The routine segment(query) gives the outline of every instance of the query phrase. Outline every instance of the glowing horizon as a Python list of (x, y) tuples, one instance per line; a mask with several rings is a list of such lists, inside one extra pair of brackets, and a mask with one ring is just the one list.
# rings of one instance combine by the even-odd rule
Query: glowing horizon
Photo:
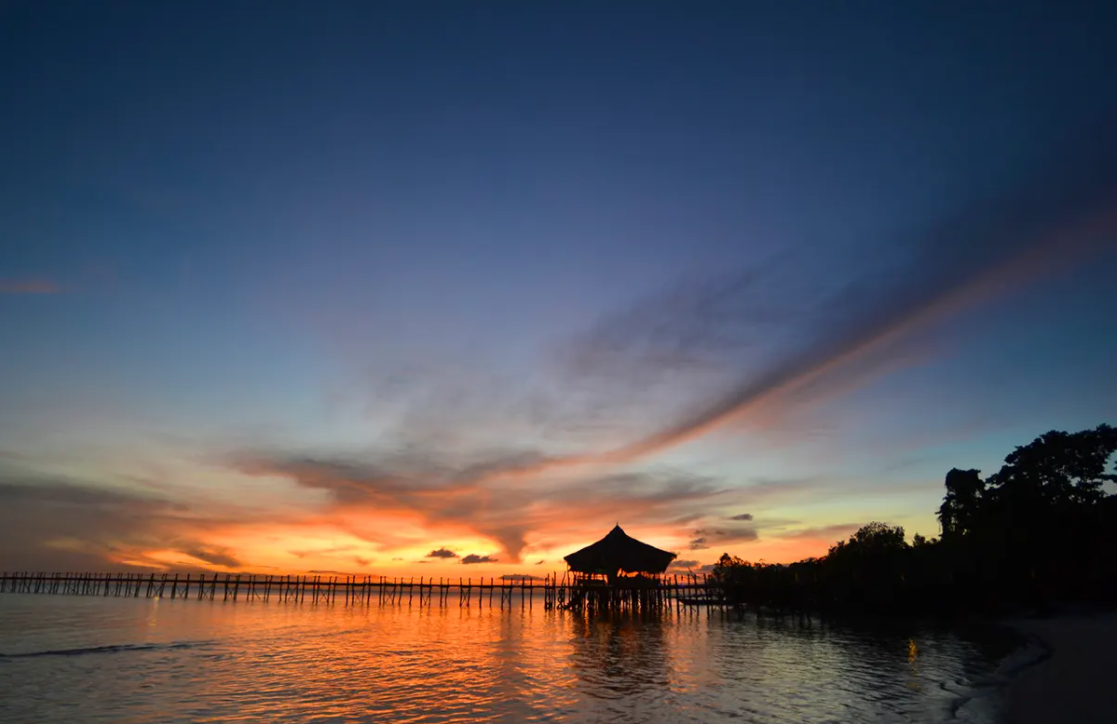
[[(993, 472), (1011, 449), (1050, 429), (1080, 430), (1117, 418), (1114, 260), (1117, 255), (1117, 96), (1096, 48), (1054, 22), (972, 44), (970, 24), (898, 13), (886, 18), (851, 10), (818, 25), (778, 10), (683, 13), (595, 7), (575, 23), (563, 8), (527, 7), (477, 23), (470, 10), (355, 7), (320, 17), (299, 7), (229, 8), (216, 25), (209, 9), (60, 9), (30, 5), (0, 31), (16, 86), (34, 91), (0, 122), (7, 166), (0, 218), (0, 570), (142, 569), (485, 577), (563, 570), (563, 556), (604, 536), (614, 524), (701, 569), (722, 555), (784, 563), (815, 556), (874, 519), (933, 537), (945, 473), (955, 467)], [(1021, 51), (1019, 37), (1045, 37), (1051, 53)], [(909, 42), (928, 52), (896, 57)]]

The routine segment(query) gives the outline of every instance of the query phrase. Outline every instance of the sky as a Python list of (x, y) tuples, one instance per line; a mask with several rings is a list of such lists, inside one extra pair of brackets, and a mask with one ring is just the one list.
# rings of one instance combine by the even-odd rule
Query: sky
[(621, 525), (629, 534), (678, 554), (676, 570), (699, 570), (727, 552), (752, 561), (787, 562), (814, 555), (873, 519), (935, 536), (945, 474), (953, 467), (995, 472), (1008, 452), (1050, 429), (1074, 431), (1117, 420), (1117, 284), (1117, 83), (1117, 8), (1108, 3), (891, 3), (431, 2), (6, 3), (0, 14), (0, 392), (0, 568), (8, 570), (196, 570), (434, 576), (540, 575), (565, 569), (562, 557)]

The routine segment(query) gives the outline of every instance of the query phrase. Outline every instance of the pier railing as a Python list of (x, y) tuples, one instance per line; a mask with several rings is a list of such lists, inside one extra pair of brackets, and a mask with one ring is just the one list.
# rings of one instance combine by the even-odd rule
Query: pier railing
[(568, 575), (553, 574), (540, 578), (447, 578), (325, 575), (265, 575), (222, 573), (71, 573), (17, 572), (0, 574), (0, 593), (238, 601), (341, 605), (498, 606), (502, 609), (516, 605), (531, 608), (539, 598), (545, 609), (642, 609), (720, 605), (720, 595), (705, 575), (665, 576), (655, 579), (654, 584), (629, 582), (622, 578), (610, 585), (589, 585)]

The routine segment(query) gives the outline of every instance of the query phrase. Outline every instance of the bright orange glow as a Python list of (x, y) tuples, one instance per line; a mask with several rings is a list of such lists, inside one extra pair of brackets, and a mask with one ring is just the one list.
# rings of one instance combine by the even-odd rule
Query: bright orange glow
[[(175, 548), (119, 549), (108, 557), (112, 565), (168, 571), (198, 571), (271, 574), (374, 575), (435, 578), (491, 578), (509, 575), (541, 577), (565, 571), (563, 556), (599, 539), (610, 527), (600, 523), (570, 519), (564, 524), (553, 522), (532, 532), (520, 562), (509, 558), (498, 543), (470, 531), (467, 527), (422, 528), (412, 515), (393, 519), (379, 514), (363, 520), (358, 512), (347, 511), (334, 523), (321, 520), (291, 524), (248, 524), (215, 529), (203, 537), (193, 551)], [(630, 526), (634, 535), (656, 546), (677, 552), (686, 565), (670, 572), (698, 572), (726, 551), (752, 561), (787, 562), (823, 555), (834, 540), (785, 534), (781, 537), (762, 537), (758, 540), (716, 543), (703, 550), (690, 550), (677, 525), (662, 524), (655, 526)], [(348, 531), (374, 520), (376, 526), (396, 525), (398, 531), (391, 547), (370, 542)], [(487, 561), (464, 566), (462, 560), (471, 554)], [(428, 541), (442, 541), (438, 546)]]

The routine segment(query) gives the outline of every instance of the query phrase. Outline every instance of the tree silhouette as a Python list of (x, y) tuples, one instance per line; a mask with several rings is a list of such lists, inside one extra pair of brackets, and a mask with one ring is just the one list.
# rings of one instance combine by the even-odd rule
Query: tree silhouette
[(1023, 500), (1031, 503), (1056, 506), (1096, 504), (1106, 497), (1101, 485), (1107, 480), (1113, 480), (1114, 476), (1106, 474), (1109, 457), (1117, 450), (1117, 432), (1111, 426), (1103, 424), (1094, 429), (1071, 434), (1051, 430), (1028, 445), (1019, 447), (1005, 458), (1005, 464), (999, 472), (990, 478), (989, 483), (997, 496), (1006, 500)]
[(1117, 527), (1117, 495), (1106, 493), (1105, 484), (1117, 481), (1110, 462), (1117, 450), (1117, 430), (1106, 424), (1076, 433), (1050, 431), (1008, 454), (1000, 471), (983, 481), (978, 470), (951, 469), (946, 475), (944, 500), (938, 511), (943, 536), (935, 540), (916, 534), (908, 546), (903, 528), (873, 521), (845, 540), (836, 542), (823, 559), (810, 559), (786, 566), (749, 563), (726, 554), (719, 560), (714, 578), (730, 601), (779, 608), (791, 607), (882, 612), (991, 612), (1066, 601), (1117, 603), (1117, 562), (1110, 553), (1112, 533)]
[(985, 484), (980, 477), (980, 470), (961, 470), (954, 468), (948, 472), (945, 480), (946, 494), (938, 514), (944, 540), (954, 539), (963, 536), (974, 529), (980, 517), (981, 506), (985, 502), (987, 493)]

